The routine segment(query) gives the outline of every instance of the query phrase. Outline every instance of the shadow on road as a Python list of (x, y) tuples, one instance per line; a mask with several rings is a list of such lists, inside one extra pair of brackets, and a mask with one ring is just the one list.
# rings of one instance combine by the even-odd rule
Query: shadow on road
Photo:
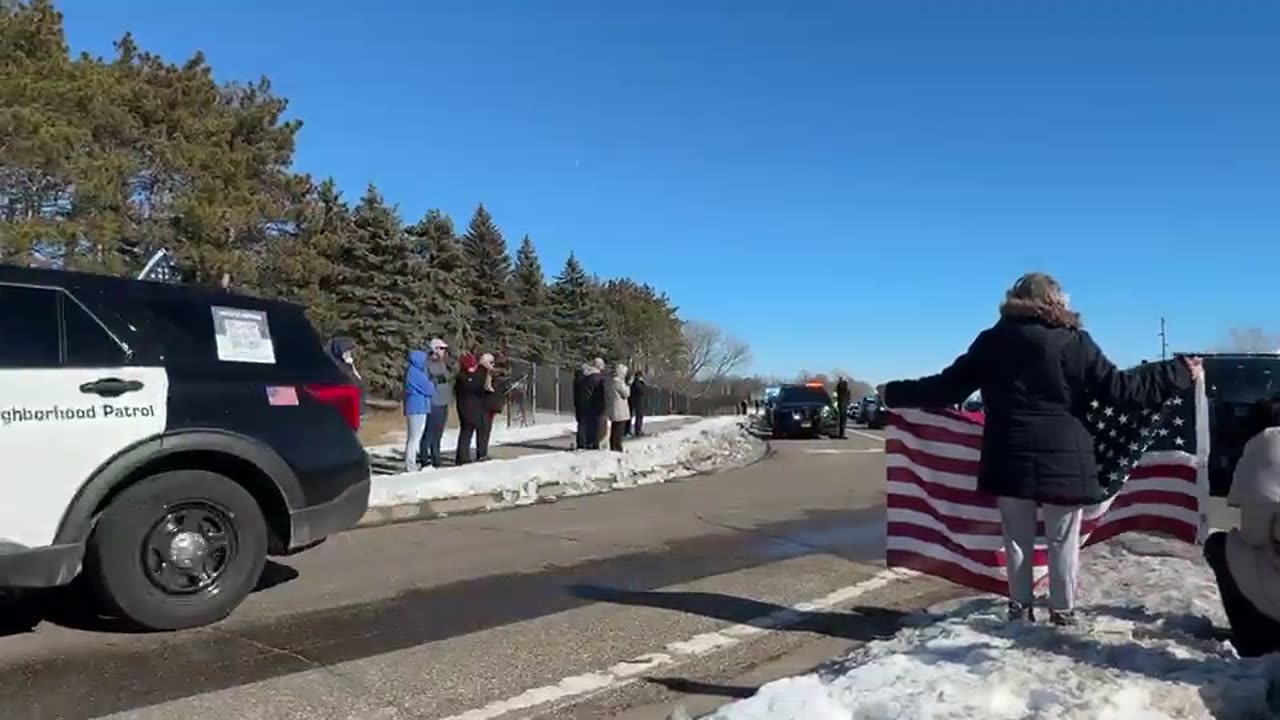
[[(145, 632), (121, 619), (99, 612), (89, 592), (78, 581), (69, 587), (31, 590), (0, 594), (0, 637), (32, 632), (41, 622), (49, 622), (63, 627), (90, 632), (135, 634)], [(291, 566), (268, 560), (253, 592), (261, 592), (282, 585), (299, 577), (299, 572)]]
[(643, 679), (649, 683), (661, 686), (673, 692), (692, 695), (715, 696), (742, 699), (752, 697), (759, 688), (755, 686), (740, 686), (709, 683), (682, 678), (660, 677), (647, 677)]
[(509, 443), (499, 446), (495, 446), (495, 448), (505, 447), (529, 449), (533, 450), (566, 452), (573, 449), (567, 444), (555, 444), (547, 439), (542, 441), (530, 441), (515, 443)]
[(575, 597), (614, 604), (665, 609), (763, 628), (812, 633), (854, 641), (864, 642), (891, 637), (912, 614), (897, 610), (859, 605), (847, 611), (798, 611), (772, 603), (717, 593), (674, 591), (636, 591), (592, 585), (573, 585), (568, 589)]

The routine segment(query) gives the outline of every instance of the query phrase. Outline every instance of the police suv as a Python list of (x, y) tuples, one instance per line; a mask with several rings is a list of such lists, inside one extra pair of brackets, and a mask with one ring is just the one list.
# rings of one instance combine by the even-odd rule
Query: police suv
[(0, 588), (45, 588), (83, 582), (103, 603), (106, 613), (147, 629), (175, 629), (209, 624), (228, 615), (257, 584), (267, 555), (297, 552), (357, 523), (367, 509), (370, 481), (368, 458), (356, 436), (360, 420), (360, 391), (329, 358), (300, 306), (209, 289), (61, 271), (0, 266), (0, 456), (4, 468), (0, 494)]

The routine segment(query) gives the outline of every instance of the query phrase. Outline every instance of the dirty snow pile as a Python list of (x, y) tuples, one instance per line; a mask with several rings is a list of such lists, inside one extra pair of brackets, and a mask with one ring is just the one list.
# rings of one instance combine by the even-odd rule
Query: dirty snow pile
[(752, 698), (724, 707), (714, 717), (726, 720), (822, 720), (1018, 718), (1100, 720), (1152, 720), (1170, 718), (1259, 718), (1280, 716), (1268, 710), (1268, 697), (1280, 709), (1280, 658), (1241, 660), (1226, 639), (1226, 622), (1212, 574), (1192, 546), (1141, 536), (1105, 544), (1084, 553), (1080, 627), (1060, 630), (1046, 624), (1006, 623), (1003, 602), (997, 599), (966, 599), (918, 618), (892, 639), (874, 642), (812, 674), (768, 683)]
[[(575, 420), (547, 422), (522, 427), (518, 426), (507, 427), (504, 416), (499, 416), (494, 424), (489, 446), (508, 445), (541, 441), (574, 435), (577, 425)], [(368, 446), (367, 451), (371, 454), (392, 457), (403, 461), (405, 431), (387, 432), (386, 437), (397, 441)], [(442, 435), (442, 447), (452, 448), (457, 446), (458, 428), (447, 428)], [(645, 417), (645, 422), (652, 423), (682, 419), (692, 417), (683, 415), (658, 415)]]
[(386, 506), (485, 494), (502, 495), (495, 506), (530, 503), (538, 498), (540, 487), (554, 495), (587, 494), (636, 485), (661, 482), (719, 468), (744, 464), (763, 455), (765, 444), (748, 432), (741, 417), (719, 417), (706, 419), (675, 429), (627, 440), (622, 453), (600, 450), (550, 453), (393, 475), (374, 477), (370, 506)]

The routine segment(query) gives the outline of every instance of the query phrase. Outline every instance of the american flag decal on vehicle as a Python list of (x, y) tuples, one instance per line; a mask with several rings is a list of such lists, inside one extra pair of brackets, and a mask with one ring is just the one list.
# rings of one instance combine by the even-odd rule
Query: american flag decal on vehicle
[(268, 386), (266, 391), (269, 404), (273, 406), (297, 406), (299, 402), (297, 391), (295, 387), (291, 386)]

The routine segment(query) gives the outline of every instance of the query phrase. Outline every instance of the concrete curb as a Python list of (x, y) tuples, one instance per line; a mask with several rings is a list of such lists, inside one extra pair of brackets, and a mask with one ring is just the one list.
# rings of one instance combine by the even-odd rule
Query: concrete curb
[(640, 483), (616, 485), (614, 477), (593, 478), (594, 491), (572, 488), (556, 481), (548, 482), (537, 487), (535, 499), (513, 504), (508, 495), (498, 492), (369, 508), (354, 528), (374, 527), (439, 518), (456, 515), (497, 511), (555, 502), (565, 497), (578, 497), (684, 480), (693, 477), (708, 475), (749, 466), (761, 461), (772, 455), (770, 445), (757, 438), (752, 452), (745, 462), (736, 462), (717, 467), (702, 469), (692, 465), (686, 467), (688, 472), (657, 483)]

